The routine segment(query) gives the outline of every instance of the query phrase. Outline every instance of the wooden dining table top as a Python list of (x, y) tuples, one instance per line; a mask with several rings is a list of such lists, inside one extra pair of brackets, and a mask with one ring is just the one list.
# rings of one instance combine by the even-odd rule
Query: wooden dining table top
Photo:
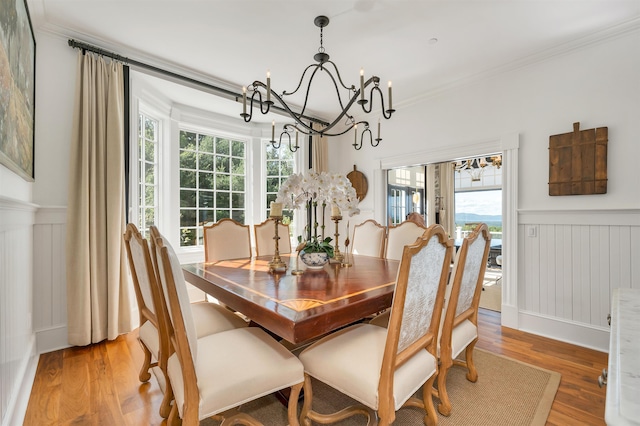
[(352, 267), (345, 267), (338, 264), (326, 264), (322, 270), (306, 269), (300, 261), (298, 267), (305, 271), (299, 275), (294, 275), (290, 272), (297, 268), (296, 255), (281, 255), (283, 261), (288, 264), (287, 272), (269, 272), (269, 264), (273, 256), (264, 256), (207, 263), (195, 263), (182, 265), (186, 281), (197, 287), (229, 307), (243, 314), (266, 329), (292, 343), (298, 344), (326, 334), (390, 307), (396, 280), (399, 261), (366, 256), (349, 256)]

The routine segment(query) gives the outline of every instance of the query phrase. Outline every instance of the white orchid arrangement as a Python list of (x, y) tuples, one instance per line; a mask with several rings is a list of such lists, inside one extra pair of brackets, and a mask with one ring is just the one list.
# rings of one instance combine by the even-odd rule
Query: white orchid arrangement
[[(290, 175), (280, 188), (275, 202), (281, 202), (284, 208), (293, 210), (302, 207), (307, 207), (311, 203), (313, 217), (313, 225), (314, 231), (312, 236), (309, 229), (304, 251), (309, 252), (326, 252), (333, 257), (333, 248), (330, 244), (331, 237), (324, 238), (324, 208), (329, 204), (337, 206), (341, 212), (345, 212), (350, 216), (359, 213), (357, 194), (351, 183), (344, 175), (321, 172), (311, 172)], [(323, 224), (322, 229), (322, 237), (318, 237), (317, 207), (319, 204), (322, 209)], [(302, 241), (301, 235), (298, 241)]]
[(350, 217), (359, 213), (357, 194), (351, 183), (344, 175), (336, 174), (331, 174), (324, 172), (310, 172), (306, 174), (300, 173), (290, 175), (286, 181), (282, 184), (278, 192), (276, 201), (283, 203), (283, 207), (289, 209), (296, 209), (307, 205), (308, 202), (323, 204), (331, 204), (337, 206), (341, 212), (347, 212)]

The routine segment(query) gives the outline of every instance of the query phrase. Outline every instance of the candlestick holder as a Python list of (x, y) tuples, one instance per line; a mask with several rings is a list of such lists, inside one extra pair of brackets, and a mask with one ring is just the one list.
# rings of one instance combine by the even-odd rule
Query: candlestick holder
[(275, 224), (275, 234), (273, 238), (275, 241), (275, 250), (273, 258), (271, 262), (269, 262), (269, 272), (281, 272), (286, 271), (287, 266), (282, 260), (279, 253), (279, 238), (278, 232), (279, 224), (282, 219), (282, 216), (271, 216), (271, 219), (273, 219)]
[(347, 236), (345, 240), (345, 250), (344, 259), (342, 263), (343, 268), (344, 267), (350, 267), (353, 265), (352, 264), (349, 260), (349, 250), (348, 248), (350, 243), (349, 234), (349, 224), (347, 221)]
[(339, 222), (342, 218), (341, 214), (336, 216), (331, 216), (331, 220), (333, 220), (335, 224), (335, 233), (334, 258), (333, 258), (335, 263), (342, 263), (344, 257), (339, 248), (339, 231), (338, 226)]

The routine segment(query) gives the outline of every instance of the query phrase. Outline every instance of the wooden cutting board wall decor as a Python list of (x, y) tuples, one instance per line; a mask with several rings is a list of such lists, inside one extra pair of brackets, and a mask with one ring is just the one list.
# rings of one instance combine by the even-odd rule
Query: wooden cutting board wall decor
[(607, 190), (607, 159), (608, 127), (603, 127), (585, 130), (579, 130), (579, 121), (573, 124), (573, 132), (550, 136), (549, 141), (549, 196), (566, 195), (578, 195), (605, 194)]
[(354, 164), (354, 169), (345, 176), (348, 178), (356, 192), (359, 201), (362, 201), (366, 195), (368, 190), (368, 185), (366, 177), (362, 172), (356, 170), (356, 166)]

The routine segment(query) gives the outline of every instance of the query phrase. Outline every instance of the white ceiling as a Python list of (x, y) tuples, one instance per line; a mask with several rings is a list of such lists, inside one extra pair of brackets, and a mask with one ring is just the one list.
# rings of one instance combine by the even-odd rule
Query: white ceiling
[[(295, 88), (304, 68), (312, 63), (319, 46), (319, 30), (312, 22), (317, 15), (327, 15), (331, 21), (324, 31), (324, 47), (338, 67), (347, 85), (358, 84), (360, 67), (364, 68), (366, 77), (377, 74), (386, 88), (386, 80), (393, 80), (394, 108), (457, 85), (525, 65), (597, 40), (640, 27), (640, 0), (449, 0), (445, 1), (381, 0), (214, 0), (206, 1), (168, 0), (27, 0), (35, 27), (99, 46), (144, 62), (158, 64), (238, 91), (256, 80), (264, 81), (267, 68), (271, 73), (272, 88), (279, 92)], [(333, 92), (314, 84), (308, 110), (328, 119), (338, 110)], [(192, 92), (187, 99), (201, 108), (223, 111), (208, 97), (198, 97)], [(185, 103), (184, 95), (164, 89), (176, 102)], [(236, 103), (231, 103), (230, 113), (237, 118), (242, 108)]]

